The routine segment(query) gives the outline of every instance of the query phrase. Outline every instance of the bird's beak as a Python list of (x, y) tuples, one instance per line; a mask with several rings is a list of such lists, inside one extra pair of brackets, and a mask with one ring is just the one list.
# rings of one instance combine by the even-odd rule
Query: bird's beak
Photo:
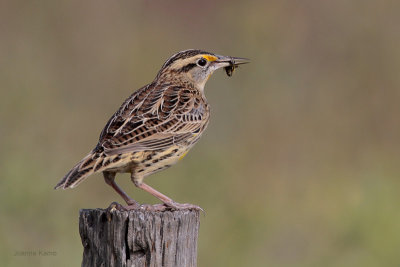
[(218, 67), (225, 67), (229, 66), (236, 67), (239, 65), (249, 63), (250, 61), (249, 59), (245, 58), (235, 57), (225, 56), (221, 56), (217, 55), (218, 59), (215, 61), (218, 65)]
[(234, 57), (224, 56), (216, 56), (219, 58), (214, 62), (216, 62), (215, 67), (215, 69), (224, 68), (228, 76), (232, 76), (232, 75), (234, 71), (239, 65), (249, 63), (250, 61), (249, 59), (245, 58)]

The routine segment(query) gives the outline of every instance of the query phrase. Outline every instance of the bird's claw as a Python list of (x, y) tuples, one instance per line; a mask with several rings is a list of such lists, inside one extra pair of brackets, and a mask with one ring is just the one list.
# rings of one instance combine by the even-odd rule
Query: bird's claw
[(155, 212), (161, 212), (166, 210), (168, 208), (163, 204), (157, 204), (153, 205), (147, 204), (144, 204), (140, 205), (139, 209), (141, 210)]
[(201, 207), (191, 204), (184, 203), (186, 204), (184, 204), (173, 202), (170, 203), (158, 204), (153, 205), (147, 204), (140, 205), (139, 209), (147, 211), (159, 212), (166, 211), (185, 210), (195, 210), (204, 212), (204, 211)]
[(128, 211), (137, 209), (141, 206), (139, 204), (135, 203), (130, 205), (124, 206), (116, 202), (112, 202), (107, 209), (107, 211), (111, 212), (116, 210), (121, 211)]
[(115, 210), (122, 211), (139, 210), (155, 212), (160, 212), (168, 210), (170, 211), (179, 210), (195, 210), (203, 212), (205, 211), (200, 207), (192, 204), (184, 203), (184, 204), (173, 202), (161, 204), (156, 204), (152, 205), (148, 204), (144, 204), (140, 205), (136, 203), (134, 204), (124, 206), (116, 202), (112, 202), (107, 209), (107, 211), (111, 212)]
[(172, 202), (170, 203), (164, 203), (165, 207), (166, 205), (168, 209), (173, 210), (185, 210), (185, 209), (189, 210), (193, 210), (200, 211), (204, 212), (204, 210), (200, 207), (199, 206), (187, 203), (181, 203)]

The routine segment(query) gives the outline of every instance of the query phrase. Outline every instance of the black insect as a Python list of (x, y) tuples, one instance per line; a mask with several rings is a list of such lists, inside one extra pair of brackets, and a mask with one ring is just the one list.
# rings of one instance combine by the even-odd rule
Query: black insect
[(230, 62), (230, 65), (224, 68), (226, 72), (226, 74), (230, 77), (231, 77), (234, 71), (237, 66), (235, 63), (235, 60), (232, 58)]

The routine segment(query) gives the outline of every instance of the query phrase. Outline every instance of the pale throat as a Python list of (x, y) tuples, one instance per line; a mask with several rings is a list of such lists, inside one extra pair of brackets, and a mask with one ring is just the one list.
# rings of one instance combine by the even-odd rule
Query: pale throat
[(204, 92), (204, 89), (205, 85), (212, 74), (209, 74), (208, 77), (199, 82), (195, 82), (196, 87), (199, 91)]

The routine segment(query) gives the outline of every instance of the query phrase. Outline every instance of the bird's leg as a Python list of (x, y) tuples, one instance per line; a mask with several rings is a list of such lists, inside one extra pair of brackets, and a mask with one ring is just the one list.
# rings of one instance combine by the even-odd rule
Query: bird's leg
[(103, 174), (105, 182), (113, 188), (125, 201), (128, 205), (129, 206), (125, 208), (128, 209), (132, 209), (137, 208), (140, 206), (138, 202), (131, 198), (116, 184), (115, 179), (115, 173), (111, 172), (104, 171)]
[[(165, 206), (169, 207), (168, 208), (177, 210), (188, 209), (200, 210), (203, 211), (203, 209), (198, 206), (190, 204), (182, 204), (174, 202), (173, 200), (155, 189), (139, 180), (135, 180), (132, 174), (132, 178), (131, 176), (133, 182), (137, 187), (142, 189), (154, 196), (163, 202)], [(166, 208), (163, 208), (158, 205), (154, 205), (153, 207), (149, 206), (146, 206), (143, 208), (151, 210), (160, 211), (164, 210)]]

